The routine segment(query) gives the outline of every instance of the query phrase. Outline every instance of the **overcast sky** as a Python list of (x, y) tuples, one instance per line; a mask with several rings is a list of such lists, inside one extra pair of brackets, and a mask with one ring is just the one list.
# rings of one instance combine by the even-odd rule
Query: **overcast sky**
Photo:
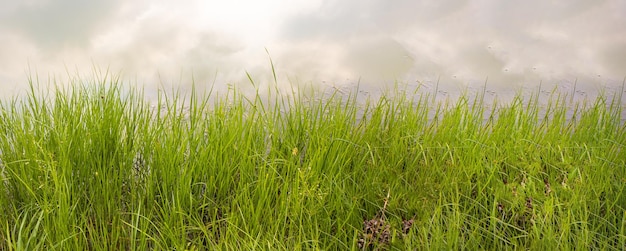
[(246, 70), (261, 83), (271, 75), (267, 49), (274, 63), (281, 82), (341, 84), (358, 80), (372, 84), (394, 81), (432, 81), (437, 78), (460, 85), (483, 83), (488, 76), (490, 84), (504, 86), (578, 80), (580, 84), (593, 85), (611, 83), (620, 85), (626, 74), (626, 0), (574, 0), (562, 1), (528, 0), (505, 1), (497, 0), (272, 0), (178, 0), (28, 0), (24, 1), (0, 0), (0, 93), (9, 94), (27, 85), (28, 72), (44, 77), (55, 76), (61, 80), (67, 79), (67, 72), (90, 75), (95, 67), (100, 69), (109, 68), (126, 79), (149, 85), (159, 82), (188, 83), (192, 74), (199, 84), (244, 82)]

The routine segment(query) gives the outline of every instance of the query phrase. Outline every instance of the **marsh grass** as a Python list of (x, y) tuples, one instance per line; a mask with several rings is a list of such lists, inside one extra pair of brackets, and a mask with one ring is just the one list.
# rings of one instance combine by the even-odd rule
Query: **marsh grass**
[(623, 102), (620, 97), (601, 96), (594, 100), (575, 103), (565, 94), (553, 93), (546, 108), (538, 105), (539, 95), (521, 96), (488, 109), (483, 104), (484, 95), (465, 95), (455, 101), (441, 102), (426, 94), (391, 91), (374, 100), (357, 101), (356, 93), (332, 93), (321, 98), (316, 91), (282, 93), (277, 89), (269, 89), (270, 96), (245, 96), (236, 90), (211, 98), (193, 92), (189, 95), (160, 95), (154, 110), (139, 90), (123, 88), (116, 78), (108, 76), (89, 84), (72, 83), (68, 89), (42, 93), (34, 85), (28, 97), (2, 101), (0, 114), (0, 250), (88, 250), (323, 249), (327, 250), (366, 249), (527, 249), (544, 250), (567, 249), (593, 249), (622, 250), (626, 248), (626, 127), (621, 121)]

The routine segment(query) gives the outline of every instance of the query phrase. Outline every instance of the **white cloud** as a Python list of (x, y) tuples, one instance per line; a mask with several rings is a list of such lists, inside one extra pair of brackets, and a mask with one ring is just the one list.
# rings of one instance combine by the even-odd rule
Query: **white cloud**
[(268, 48), (282, 80), (298, 79), (302, 82), (349, 82), (361, 78), (363, 82), (376, 83), (404, 80), (445, 78), (458, 83), (482, 83), (488, 76), (491, 83), (503, 85), (578, 79), (594, 84), (611, 81), (620, 83), (626, 72), (626, 4), (619, 0), (576, 0), (565, 3), (550, 1), (445, 0), (441, 1), (328, 0), (266, 1), (238, 0), (232, 1), (170, 0), (98, 1), (56, 0), (7, 1), (0, 1), (0, 41), (4, 45), (0, 50), (0, 86), (25, 86), (28, 66), (43, 76), (51, 74), (64, 78), (67, 68), (90, 74), (94, 65), (122, 72), (126, 77), (150, 84), (161, 78), (166, 82), (177, 82), (182, 73), (188, 83), (192, 72), (199, 83), (245, 82), (247, 70), (260, 81), (269, 80)]

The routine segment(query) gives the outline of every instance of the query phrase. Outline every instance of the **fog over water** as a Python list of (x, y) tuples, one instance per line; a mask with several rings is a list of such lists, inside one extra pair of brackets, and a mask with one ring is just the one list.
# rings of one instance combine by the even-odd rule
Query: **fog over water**
[(271, 82), (270, 56), (274, 63), (280, 86), (308, 84), (342, 88), (361, 84), (361, 88), (373, 91), (397, 81), (431, 90), (441, 90), (442, 95), (467, 88), (481, 90), (485, 82), (490, 93), (505, 95), (515, 89), (558, 85), (565, 90), (573, 90), (574, 82), (581, 97), (603, 88), (610, 92), (619, 92), (626, 74), (626, 0), (576, 0), (564, 1), (520, 0), (511, 1), (489, 0), (445, 0), (437, 1), (393, 0), (269, 0), (265, 1), (243, 0), (236, 1), (110, 0), (36, 0), (20, 1), (0, 0), (0, 98), (22, 93), (27, 85), (28, 76), (38, 75), (42, 83), (53, 77), (62, 82), (79, 74), (87, 78), (93, 74), (93, 69), (108, 69), (128, 82), (146, 86), (147, 93), (154, 92), (160, 86), (189, 86), (192, 76), (199, 87), (214, 86), (223, 90), (229, 83), (249, 87), (246, 71), (261, 85)]

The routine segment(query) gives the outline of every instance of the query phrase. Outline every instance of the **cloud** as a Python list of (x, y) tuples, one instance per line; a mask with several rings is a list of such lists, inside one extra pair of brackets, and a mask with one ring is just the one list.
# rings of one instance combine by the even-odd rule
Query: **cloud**
[(0, 86), (13, 85), (25, 79), (25, 70), (29, 67), (41, 74), (64, 75), (67, 68), (83, 72), (90, 72), (94, 65), (122, 72), (125, 76), (148, 84), (162, 81), (177, 82), (182, 74), (188, 83), (192, 72), (197, 82), (223, 84), (247, 81), (246, 71), (261, 82), (271, 82), (269, 56), (273, 60), (281, 81), (343, 84), (359, 80), (372, 84), (395, 81), (433, 81), (440, 79), (459, 85), (482, 84), (487, 77), (493, 85), (505, 86), (577, 79), (587, 79), (589, 83), (621, 81), (626, 74), (626, 25), (626, 4), (620, 0), (574, 0), (566, 2), (531, 0), (524, 1), (468, 0), (416, 1), (352, 0), (236, 1), (226, 2), (191, 0), (143, 0), (125, 1), (31, 0), (27, 1), (2, 1), (0, 11), (0, 41), (4, 46), (0, 50)]
[(620, 55), (624, 54), (623, 44), (626, 27), (622, 25), (626, 14), (625, 4), (615, 0), (594, 1), (578, 0), (565, 3), (550, 1), (502, 1), (490, 0), (468, 1), (397, 1), (391, 2), (380, 0), (356, 1), (329, 1), (323, 2), (320, 8), (303, 15), (297, 16), (286, 22), (280, 37), (289, 43), (302, 45), (287, 47), (286, 56), (295, 47), (307, 48), (312, 44), (330, 50), (321, 54), (333, 58), (341, 58), (342, 65), (332, 67), (338, 72), (355, 77), (376, 73), (383, 74), (390, 71), (386, 66), (396, 69), (393, 76), (409, 78), (436, 78), (447, 76), (462, 82), (481, 82), (488, 77), (492, 83), (501, 85), (524, 84), (542, 81), (558, 81), (565, 78), (588, 77), (600, 74), (614, 80), (626, 75)]
[(45, 49), (56, 50), (66, 47), (84, 47), (88, 46), (92, 36), (96, 34), (101, 30), (106, 28), (107, 24), (114, 18), (120, 4), (120, 0), (98, 0), (92, 1), (70, 0), (58, 0), (54, 1), (46, 0), (41, 0), (37, 1), (25, 2), (21, 4), (13, 4), (12, 11), (4, 14), (1, 20), (4, 28), (21, 35), (25, 37), (38, 46)]

